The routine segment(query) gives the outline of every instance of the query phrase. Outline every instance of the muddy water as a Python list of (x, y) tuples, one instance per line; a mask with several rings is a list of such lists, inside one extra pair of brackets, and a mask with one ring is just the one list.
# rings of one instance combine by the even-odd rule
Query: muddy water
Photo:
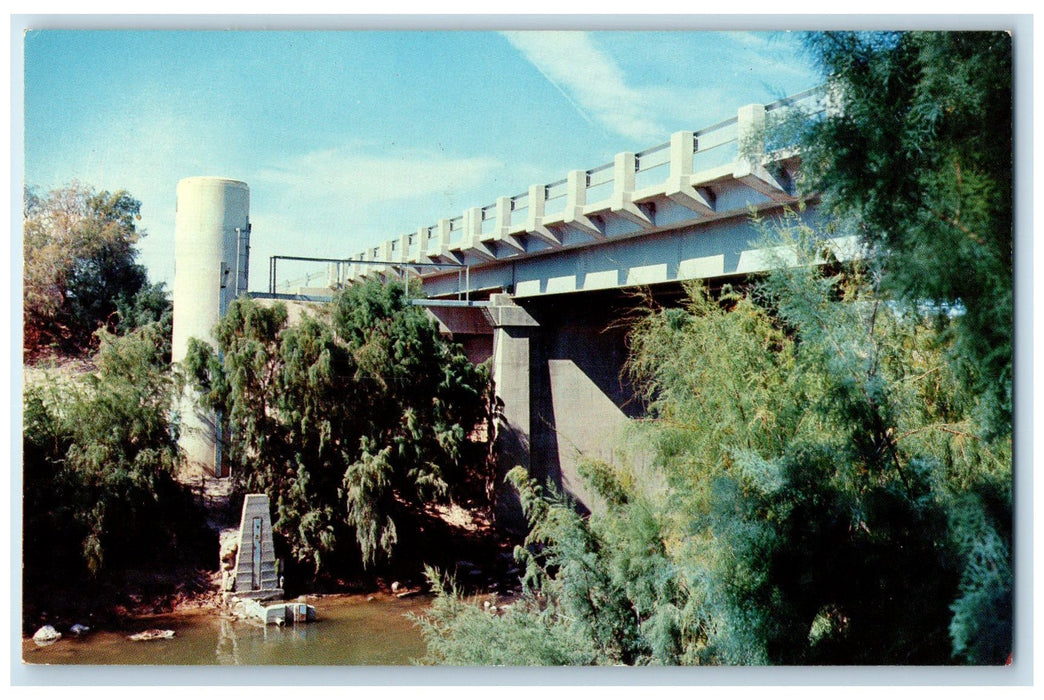
[[(423, 597), (398, 599), (390, 596), (344, 596), (308, 598), (316, 608), (319, 619), (313, 623), (281, 628), (233, 620), (211, 611), (193, 611), (176, 615), (141, 618), (132, 623), (122, 633), (102, 632), (92, 633), (82, 639), (63, 638), (48, 647), (37, 647), (31, 639), (23, 640), (22, 661), (31, 664), (149, 665), (406, 665), (425, 654), (425, 645), (418, 629), (405, 614), (422, 612), (431, 601)], [(173, 639), (138, 642), (128, 640), (126, 635), (152, 628), (171, 629), (176, 633)]]

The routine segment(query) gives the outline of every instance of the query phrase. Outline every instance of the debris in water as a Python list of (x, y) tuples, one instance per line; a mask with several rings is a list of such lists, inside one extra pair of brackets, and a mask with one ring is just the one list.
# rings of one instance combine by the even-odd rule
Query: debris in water
[(175, 632), (172, 630), (151, 629), (129, 636), (128, 639), (132, 641), (147, 641), (163, 639), (170, 639), (175, 636)]

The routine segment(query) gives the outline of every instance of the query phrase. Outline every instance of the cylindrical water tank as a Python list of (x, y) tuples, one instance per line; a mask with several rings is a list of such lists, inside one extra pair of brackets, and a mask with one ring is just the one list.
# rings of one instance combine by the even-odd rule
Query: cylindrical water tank
[[(246, 183), (221, 177), (190, 177), (178, 182), (175, 240), (175, 273), (173, 291), (173, 318), (172, 361), (179, 362), (185, 358), (189, 338), (193, 337), (214, 344), (213, 330), (233, 299), (247, 290), (249, 255), (249, 189)], [(223, 476), (220, 417), (198, 408), (190, 389), (181, 401), (181, 446), (190, 465), (199, 467), (218, 476)]]

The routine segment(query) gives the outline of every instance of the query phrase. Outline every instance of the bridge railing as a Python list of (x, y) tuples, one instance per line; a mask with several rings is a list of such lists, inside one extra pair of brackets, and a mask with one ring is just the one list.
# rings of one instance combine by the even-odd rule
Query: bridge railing
[(586, 193), (585, 200), (587, 204), (601, 202), (610, 198), (613, 192), (614, 176), (614, 163), (608, 163), (586, 171)]
[[(657, 188), (705, 173), (714, 173), (745, 158), (783, 157), (797, 142), (786, 128), (768, 128), (784, 124), (796, 112), (817, 118), (828, 112), (829, 106), (828, 94), (821, 86), (766, 105), (751, 105), (740, 109), (736, 116), (696, 131), (675, 133), (670, 140), (636, 153), (622, 153), (613, 161), (544, 185), (535, 185), (526, 192), (498, 199), (496, 203), (468, 210), (464, 215), (441, 220), (436, 224), (367, 250), (357, 256), (361, 260), (392, 260), (404, 262), (417, 262), (438, 257), (462, 258), (463, 251), (483, 242), (502, 241), (511, 244), (510, 236), (523, 234), (541, 220), (575, 216), (578, 209), (599, 210), (603, 203), (612, 202), (613, 210), (627, 210), (633, 200)], [(379, 267), (369, 266), (366, 272), (380, 271)]]
[(825, 117), (829, 110), (828, 92), (821, 87), (811, 89), (765, 106), (767, 124), (770, 127), (765, 129), (766, 139), (764, 146), (765, 152), (771, 156), (796, 147), (798, 123), (792, 123), (794, 115), (799, 115), (802, 120), (817, 120)]
[(828, 107), (829, 97), (827, 90), (822, 86), (818, 86), (779, 100), (764, 107), (766, 112), (793, 110), (798, 109), (803, 110), (806, 115), (814, 117), (825, 113)]
[(547, 216), (559, 214), (564, 212), (566, 206), (567, 190), (567, 179), (563, 179), (548, 184), (544, 186), (544, 215)]
[(698, 172), (722, 166), (735, 161), (740, 156), (739, 129), (739, 117), (734, 117), (706, 128), (693, 132), (694, 138), (694, 147), (692, 161), (692, 172)]
[(524, 192), (509, 198), (509, 205), (510, 209), (509, 218), (509, 229), (516, 230), (525, 225), (529, 206), (529, 192)]
[(669, 173), (669, 167), (671, 159), (671, 143), (668, 141), (635, 154), (635, 188), (639, 189), (658, 184), (666, 180)]

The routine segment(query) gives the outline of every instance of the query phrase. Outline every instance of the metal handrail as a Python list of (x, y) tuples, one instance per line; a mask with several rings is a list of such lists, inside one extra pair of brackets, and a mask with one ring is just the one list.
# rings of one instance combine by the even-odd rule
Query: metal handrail
[[(470, 300), (470, 266), (462, 263), (414, 262), (375, 260), (366, 260), (361, 258), (330, 258), (299, 256), (274, 255), (269, 257), (269, 294), (277, 294), (277, 266), (278, 260), (333, 263), (338, 265), (338, 280), (341, 276), (340, 266), (344, 264), (355, 264), (383, 266), (401, 269), (407, 300), (409, 297), (409, 286), (405, 276), (410, 269), (431, 268), (458, 270), (458, 298), (462, 298), (466, 301)], [(460, 284), (462, 274), (464, 278), (464, 285)], [(306, 280), (311, 276), (306, 275)]]

